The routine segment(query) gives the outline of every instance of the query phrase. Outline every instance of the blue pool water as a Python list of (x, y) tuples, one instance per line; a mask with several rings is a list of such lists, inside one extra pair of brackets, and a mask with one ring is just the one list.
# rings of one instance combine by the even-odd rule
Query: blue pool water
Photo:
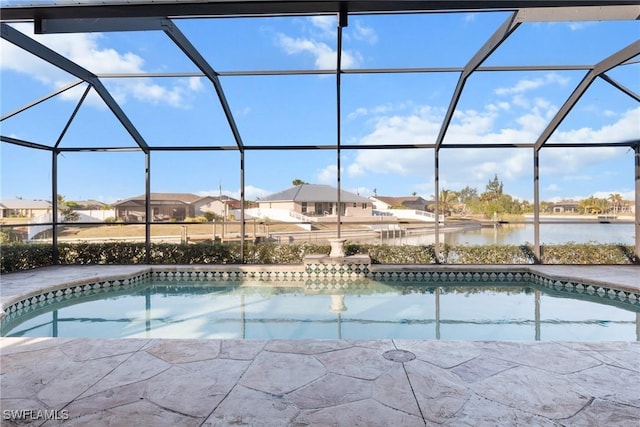
[(591, 295), (577, 295), (555, 291), (527, 283), (473, 286), (467, 283), (438, 286), (416, 283), (392, 284), (367, 281), (331, 291), (317, 291), (304, 284), (241, 286), (234, 282), (208, 284), (149, 282), (125, 289), (110, 289), (59, 301), (25, 311), (19, 316), (9, 316), (2, 324), (2, 336), (56, 337), (89, 337), (122, 338), (126, 337), (236, 339), (386, 339), (497, 340), (640, 341), (640, 307), (635, 304), (609, 300)]

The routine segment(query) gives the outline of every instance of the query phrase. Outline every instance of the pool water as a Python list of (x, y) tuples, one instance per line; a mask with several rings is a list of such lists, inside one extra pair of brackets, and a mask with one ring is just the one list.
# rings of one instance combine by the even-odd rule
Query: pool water
[(251, 339), (407, 339), (553, 341), (640, 341), (640, 307), (635, 304), (609, 300), (591, 295), (573, 295), (552, 290), (529, 283), (487, 285), (477, 286), (469, 283), (440, 285), (414, 283), (392, 284), (368, 281), (354, 286), (338, 286), (336, 290), (318, 292), (302, 282), (281, 287), (264, 284), (253, 286), (217, 282), (208, 284), (149, 282), (125, 289), (112, 289), (55, 302), (28, 311), (19, 316), (9, 317), (1, 324), (1, 336), (56, 337)]

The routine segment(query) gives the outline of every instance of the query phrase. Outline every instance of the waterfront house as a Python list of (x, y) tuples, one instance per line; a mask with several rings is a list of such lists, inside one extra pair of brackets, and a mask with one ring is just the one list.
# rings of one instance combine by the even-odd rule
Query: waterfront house
[(557, 202), (552, 205), (552, 209), (553, 213), (570, 213), (572, 214), (579, 213), (580, 209), (580, 202), (575, 201), (571, 200), (562, 200), (564, 201)]
[[(257, 201), (259, 209), (275, 209), (293, 212), (309, 217), (334, 216), (338, 215), (337, 188), (328, 185), (312, 184), (304, 183), (270, 195)], [(340, 215), (347, 217), (372, 217), (372, 204), (370, 200), (357, 194), (342, 190), (340, 199)]]
[[(210, 212), (220, 216), (223, 216), (231, 210), (239, 208), (240, 201), (227, 196), (200, 196), (188, 193), (150, 193), (150, 205), (153, 221), (166, 221), (171, 220), (182, 221), (189, 217), (204, 216), (205, 212)], [(145, 215), (145, 194), (141, 195), (117, 202), (112, 205), (116, 211), (116, 219), (128, 222), (140, 222), (144, 221)]]
[(369, 198), (372, 202), (375, 209), (383, 210), (392, 209), (404, 209), (426, 211), (434, 211), (435, 201), (431, 200), (427, 200), (419, 196), (399, 196), (395, 197), (385, 196), (373, 196)]
[(11, 199), (0, 200), (0, 218), (32, 218), (51, 213), (52, 205), (49, 201), (41, 200)]

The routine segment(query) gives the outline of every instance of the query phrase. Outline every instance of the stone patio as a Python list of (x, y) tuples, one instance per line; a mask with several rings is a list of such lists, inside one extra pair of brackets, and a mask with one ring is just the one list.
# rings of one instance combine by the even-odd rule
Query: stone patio
[[(0, 338), (0, 401), (3, 425), (128, 426), (216, 426), (239, 425), (266, 426), (483, 426), (560, 426), (640, 426), (640, 342), (602, 342), (596, 343), (381, 340), (371, 341), (331, 340), (255, 340)], [(105, 267), (39, 270), (2, 276), (3, 305), (21, 283), (29, 288), (51, 286), (60, 280), (105, 274)], [(541, 266), (550, 274), (578, 278), (581, 274), (605, 282), (638, 289), (638, 268), (588, 268)]]
[[(156, 340), (124, 339), (4, 338), (0, 341), (2, 354), (2, 405), (4, 419), (8, 410), (31, 410), (29, 417), (36, 418), (39, 411), (58, 410), (57, 417), (69, 420), (31, 420), (32, 425), (87, 425), (214, 426), (237, 425), (276, 426), (328, 425), (397, 426), (444, 425), (532, 425), (637, 426), (640, 421), (640, 343), (542, 343), (415, 341), (396, 340), (366, 341)], [(416, 359), (404, 363), (385, 359), (384, 352), (395, 349), (408, 350)], [(18, 425), (17, 420), (3, 420), (3, 425)]]

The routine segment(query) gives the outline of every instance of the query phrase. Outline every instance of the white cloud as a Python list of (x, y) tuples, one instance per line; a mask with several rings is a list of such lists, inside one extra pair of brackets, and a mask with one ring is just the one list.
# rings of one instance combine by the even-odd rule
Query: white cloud
[(371, 44), (377, 43), (378, 39), (377, 34), (373, 28), (365, 26), (358, 21), (355, 21), (353, 35), (358, 40), (365, 41)]
[(565, 24), (573, 31), (576, 31), (581, 30), (595, 24), (595, 22), (579, 21), (575, 21), (577, 22), (569, 22)]
[(592, 195), (597, 198), (608, 199), (610, 194), (614, 194), (616, 193), (620, 194), (623, 200), (631, 201), (635, 199), (635, 191), (626, 189), (622, 191), (618, 189), (617, 190), (605, 191), (598, 191), (585, 197), (588, 197)]
[(616, 122), (604, 126), (599, 129), (586, 128), (587, 127), (565, 131), (557, 131), (550, 137), (549, 142), (565, 143), (576, 142), (623, 142), (640, 138), (640, 128), (638, 124), (640, 121), (640, 107), (625, 111)]
[[(337, 23), (337, 16), (333, 15), (317, 16), (310, 17), (308, 22), (312, 23), (312, 29), (306, 28), (303, 31), (303, 36), (295, 37), (282, 33), (276, 33), (276, 44), (289, 55), (304, 54), (311, 55), (314, 59), (314, 64), (316, 69), (335, 69), (337, 65), (337, 51), (331, 44), (335, 44)], [(357, 51), (342, 49), (341, 66), (345, 68), (354, 68), (359, 66), (362, 62), (362, 55)], [(354, 32), (357, 38), (373, 43), (378, 39), (373, 29), (360, 24), (356, 21)], [(328, 39), (330, 40), (328, 44), (323, 41)]]
[(368, 115), (368, 109), (363, 107), (358, 108), (347, 115), (347, 120), (353, 120), (359, 117)]
[[(528, 109), (521, 110), (513, 105), (498, 108), (495, 102), (489, 102), (484, 108), (477, 110), (460, 110), (455, 113), (444, 143), (534, 143), (558, 108), (543, 98), (537, 98), (530, 101)], [(485, 183), (497, 173), (501, 179), (509, 181), (532, 177), (533, 151), (525, 149), (479, 149), (441, 150), (441, 178), (450, 182), (451, 188), (462, 187), (471, 183)], [(373, 127), (370, 132), (360, 139), (358, 143), (370, 145), (435, 143), (444, 115), (443, 109), (426, 106), (415, 107), (410, 114), (398, 114), (380, 115), (371, 122)], [(373, 174), (387, 174), (427, 176), (433, 165), (433, 150), (405, 150), (399, 149), (392, 152), (385, 150), (363, 150), (356, 152), (353, 161), (343, 163), (348, 176), (361, 178)], [(624, 149), (612, 147), (595, 147), (587, 149), (563, 148), (543, 149), (541, 153), (541, 175), (546, 176), (557, 176), (578, 178), (588, 167), (622, 156)], [(618, 120), (600, 128), (585, 128), (556, 132), (552, 137), (552, 142), (625, 141), (639, 137), (640, 107), (620, 114)], [(502, 125), (500, 113), (509, 108), (509, 114), (521, 113), (508, 126)], [(367, 108), (361, 107), (351, 114), (362, 115), (369, 113)]]
[[(281, 33), (278, 36), (278, 44), (288, 55), (303, 53), (311, 54), (314, 58), (314, 64), (317, 69), (336, 69), (337, 52), (325, 43), (305, 38), (293, 38)], [(357, 66), (361, 61), (361, 56), (358, 52), (342, 51), (342, 67), (347, 68), (352, 68)]]
[(348, 188), (345, 190), (356, 194), (357, 194), (363, 197), (368, 197), (373, 195), (373, 190), (368, 187), (364, 186), (357, 186), (359, 187)]
[(203, 78), (197, 77), (190, 77), (188, 81), (189, 89), (195, 92), (200, 92), (203, 88)]
[(324, 168), (317, 171), (316, 174), (316, 181), (322, 184), (336, 185), (337, 179), (337, 166), (332, 164)]
[(475, 22), (476, 20), (477, 14), (473, 13), (468, 13), (464, 15), (464, 21), (468, 23), (469, 22)]
[[(275, 192), (250, 185), (246, 185), (245, 188), (245, 200), (256, 200), (260, 198), (263, 198)], [(233, 197), (239, 200), (240, 198), (240, 190), (236, 191), (238, 192), (233, 192)]]
[[(273, 193), (273, 191), (268, 190), (257, 187), (250, 185), (245, 185), (245, 200), (256, 200), (267, 196)], [(224, 190), (220, 191), (218, 187), (216, 189), (200, 191), (196, 192), (195, 194), (202, 197), (209, 196), (218, 196), (220, 192), (224, 195), (227, 195), (240, 201), (240, 189), (234, 190), (235, 191), (228, 190)]]
[(326, 15), (324, 16), (311, 16), (310, 20), (313, 26), (320, 29), (328, 35), (335, 36), (336, 32), (337, 24), (337, 15)]
[(570, 80), (570, 79), (555, 73), (549, 73), (542, 77), (531, 79), (525, 79), (519, 80), (513, 87), (503, 87), (495, 89), (495, 94), (500, 95), (513, 95), (520, 94), (545, 86), (555, 84), (563, 86), (567, 84)]
[[(82, 34), (59, 34), (41, 35), (33, 34), (31, 25), (26, 24), (17, 24), (13, 27), (95, 74), (108, 73), (144, 73), (144, 59), (131, 52), (120, 53), (114, 49), (101, 46), (104, 36), (96, 33)], [(186, 104), (185, 96), (188, 91), (198, 91), (202, 88), (199, 79), (191, 79), (172, 87), (167, 87), (139, 79), (129, 79), (113, 82), (110, 86), (117, 101), (124, 103), (129, 95), (140, 101), (155, 104), (166, 104), (176, 107), (182, 107)], [(49, 87), (60, 87), (74, 80), (74, 77), (17, 47), (3, 40), (0, 68), (27, 74)], [(79, 87), (76, 91), (69, 91), (62, 95), (63, 99), (77, 99)], [(96, 95), (92, 95), (89, 99), (90, 104), (98, 104)]]
[(402, 102), (404, 103), (391, 104), (389, 103), (377, 105), (369, 108), (363, 107), (359, 107), (347, 115), (347, 120), (353, 120), (359, 117), (368, 116), (370, 115), (375, 116), (380, 116), (394, 112), (398, 112), (414, 107), (414, 104), (410, 102)]

